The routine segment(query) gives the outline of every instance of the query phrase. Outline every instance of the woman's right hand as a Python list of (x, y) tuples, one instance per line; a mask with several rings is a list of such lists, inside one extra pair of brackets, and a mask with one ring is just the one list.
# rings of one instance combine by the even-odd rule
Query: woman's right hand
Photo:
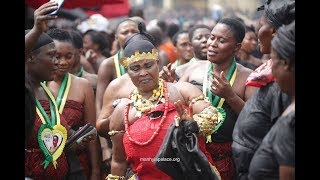
[(34, 25), (33, 29), (37, 31), (43, 33), (41, 32), (45, 32), (48, 30), (48, 26), (47, 24), (48, 20), (56, 19), (58, 17), (56, 16), (52, 16), (48, 14), (59, 8), (58, 7), (58, 3), (54, 1), (50, 1), (42, 5), (37, 9), (34, 12)]
[(85, 54), (85, 57), (90, 64), (95, 64), (97, 60), (97, 54), (95, 53), (93, 49), (88, 49)]

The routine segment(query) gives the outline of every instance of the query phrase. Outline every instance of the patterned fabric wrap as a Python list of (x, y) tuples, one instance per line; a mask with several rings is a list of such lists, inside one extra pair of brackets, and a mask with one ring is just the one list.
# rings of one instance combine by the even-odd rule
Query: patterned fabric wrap
[(246, 85), (251, 86), (257, 87), (261, 87), (264, 86), (270, 82), (274, 81), (275, 79), (272, 73), (272, 68), (271, 70), (272, 64), (272, 59), (269, 59), (269, 60), (254, 70), (249, 76), (246, 81)]
[[(43, 153), (39, 147), (37, 139), (38, 130), (42, 124), (41, 120), (37, 114), (36, 116), (35, 123), (31, 133), (29, 141), (26, 145), (25, 156), (25, 176), (37, 180), (41, 180), (52, 179), (53, 176), (57, 180), (63, 180), (67, 173), (69, 168), (67, 160), (64, 151), (61, 155), (57, 160), (57, 168), (56, 170), (51, 162), (45, 170), (43, 165), (41, 165), (45, 158)], [(51, 118), (50, 108), (49, 101), (45, 100), (39, 100), (39, 101), (46, 112), (49, 118)], [(69, 132), (67, 123), (64, 116), (62, 114), (60, 117), (60, 122)]]

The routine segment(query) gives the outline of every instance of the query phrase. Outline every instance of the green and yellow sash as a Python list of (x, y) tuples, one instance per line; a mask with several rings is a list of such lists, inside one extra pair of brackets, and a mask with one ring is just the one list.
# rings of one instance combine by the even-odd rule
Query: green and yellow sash
[(71, 77), (70, 73), (68, 73), (65, 75), (60, 88), (56, 99), (56, 103), (59, 110), (59, 113), (62, 114), (69, 92), (71, 83)]
[(84, 69), (82, 65), (80, 69), (80, 71), (75, 75), (78, 77), (82, 77)]
[[(225, 111), (222, 107), (225, 101), (225, 99), (213, 94), (212, 93), (210, 90), (209, 80), (212, 76), (213, 67), (213, 63), (210, 63), (207, 74), (207, 77), (204, 78), (205, 80), (203, 84), (203, 90), (204, 94), (208, 97), (211, 104), (217, 108), (218, 112), (218, 123), (215, 127), (215, 128), (214, 132), (218, 132), (216, 131), (220, 128), (224, 121), (226, 117), (226, 115)], [(236, 62), (235, 58), (233, 58), (232, 63), (228, 71), (226, 78), (229, 82), (232, 88), (236, 78), (237, 70)]]
[(117, 78), (121, 76), (126, 73), (125, 69), (119, 62), (119, 61), (121, 57), (122, 51), (120, 50), (113, 56), (114, 58), (114, 65), (115, 63), (116, 74)]
[[(51, 120), (48, 116), (37, 98), (36, 101), (36, 112), (41, 120), (42, 124), (38, 131), (37, 140), (38, 138), (38, 143), (40, 148), (44, 154), (45, 158), (44, 162), (40, 165), (44, 165), (44, 169), (52, 162), (55, 169), (58, 166), (56, 161), (62, 153), (67, 139), (67, 129), (60, 124), (60, 115), (55, 101), (53, 96), (49, 90), (44, 83), (40, 83), (42, 87), (45, 91), (49, 98), (50, 110), (51, 116)], [(57, 142), (53, 141), (57, 138)]]

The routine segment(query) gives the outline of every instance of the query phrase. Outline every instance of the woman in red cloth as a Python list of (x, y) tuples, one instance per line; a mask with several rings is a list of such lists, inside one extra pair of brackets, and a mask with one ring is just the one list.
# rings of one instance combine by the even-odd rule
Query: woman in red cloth
[[(92, 126), (95, 126), (95, 117), (94, 94), (93, 89), (89, 81), (83, 78), (80, 78), (69, 73), (75, 62), (75, 54), (76, 50), (71, 37), (68, 31), (60, 29), (50, 29), (47, 34), (54, 40), (57, 50), (57, 55), (56, 72), (54, 80), (46, 83), (47, 86), (55, 97), (59, 112), (61, 114), (65, 117), (72, 130), (76, 131), (87, 123), (91, 123)], [(99, 167), (100, 160), (98, 139), (96, 138), (89, 142), (88, 148), (79, 148), (76, 153), (79, 158), (80, 163), (77, 167), (73, 168), (72, 164), (75, 164), (74, 159), (70, 162), (70, 170), (68, 177), (75, 173), (79, 173), (79, 168), (83, 170), (83, 174), (89, 179), (100, 179), (100, 165)]]
[[(133, 169), (134, 175), (129, 179), (145, 179), (149, 180), (156, 179), (174, 179), (156, 166), (154, 161), (161, 160), (155, 158), (162, 149), (164, 139), (166, 139), (169, 127), (179, 119), (196, 120), (200, 129), (200, 135), (198, 139), (198, 147), (201, 151), (206, 162), (211, 164), (210, 172), (214, 172), (219, 178), (219, 174), (213, 166), (213, 162), (205, 147), (204, 137), (213, 133), (213, 129), (217, 121), (217, 111), (209, 102), (205, 100), (202, 92), (193, 85), (185, 82), (177, 83), (168, 83), (159, 78), (159, 63), (158, 52), (154, 46), (150, 41), (148, 36), (141, 32), (141, 34), (136, 34), (127, 39), (124, 51), (120, 63), (126, 68), (127, 72), (136, 88), (130, 95), (128, 99), (124, 98), (117, 104), (113, 113), (110, 117), (110, 129), (109, 134), (113, 143), (113, 153), (111, 165), (111, 174), (108, 175), (107, 179), (125, 179), (126, 171), (129, 166)], [(181, 160), (172, 158), (170, 162)], [(182, 177), (187, 174), (181, 174)]]

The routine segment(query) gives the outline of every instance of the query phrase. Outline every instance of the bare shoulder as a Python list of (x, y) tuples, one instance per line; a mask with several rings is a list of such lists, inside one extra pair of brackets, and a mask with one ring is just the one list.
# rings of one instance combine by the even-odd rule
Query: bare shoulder
[(192, 63), (188, 63), (177, 67), (176, 72), (176, 74), (180, 77), (184, 76), (188, 76), (194, 73), (197, 73), (196, 69), (197, 70), (201, 70), (201, 71), (210, 63), (209, 61), (199, 60), (200, 61), (196, 61)]
[(98, 76), (96, 75), (98, 74), (87, 73), (89, 72), (84, 72), (82, 78), (84, 78), (88, 80), (94, 85), (96, 85)]
[(188, 89), (191, 88), (189, 89), (198, 88), (192, 84), (188, 82), (182, 81), (178, 81), (178, 82), (173, 84), (173, 86), (180, 90)]
[(96, 80), (97, 78), (97, 74), (93, 74), (88, 72), (84, 72), (82, 77), (89, 80)]
[[(79, 102), (83, 102), (85, 103), (87, 98), (93, 98), (94, 94), (94, 92), (93, 88), (91, 84), (87, 79), (80, 77), (74, 76), (76, 75), (71, 75), (72, 80), (71, 84), (70, 91), (68, 98)], [(93, 99), (92, 100), (93, 102)]]
[(249, 74), (254, 70), (248, 69), (250, 68), (245, 67), (242, 65), (238, 63), (237, 62), (237, 67), (238, 71), (236, 71), (240, 74), (242, 75), (240, 76), (247, 76), (245, 77), (249, 76)]
[(185, 71), (186, 70), (190, 68), (193, 68), (199, 66), (200, 62), (199, 64), (199, 61), (197, 61), (193, 63), (188, 63), (181, 65), (176, 68), (176, 73), (180, 73)]
[(75, 85), (85, 86), (90, 85), (90, 84), (89, 80), (83, 77), (79, 77), (72, 74), (70, 74), (73, 82), (74, 82)]
[(121, 88), (123, 87), (127, 88), (129, 86), (133, 85), (131, 80), (128, 74), (127, 73), (125, 74), (120, 77), (113, 80), (109, 83), (108, 87), (111, 87), (113, 89)]
[(202, 94), (202, 91), (199, 89), (194, 85), (188, 82), (180, 81), (176, 82), (178, 83), (173, 83), (172, 86), (174, 86), (180, 93), (184, 98), (185, 100), (189, 100), (190, 98), (192, 99), (194, 97), (198, 96)]
[(114, 65), (114, 56), (112, 56), (103, 60), (99, 67), (99, 71), (101, 69), (106, 69), (108, 67), (113, 67)]

